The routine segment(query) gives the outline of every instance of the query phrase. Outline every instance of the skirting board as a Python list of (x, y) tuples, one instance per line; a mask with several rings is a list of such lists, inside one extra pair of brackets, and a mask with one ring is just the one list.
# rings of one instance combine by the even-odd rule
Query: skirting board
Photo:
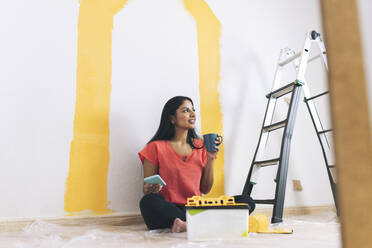
[[(334, 205), (325, 205), (321, 206), (301, 206), (289, 207), (285, 207), (283, 211), (283, 216), (306, 215), (313, 215), (322, 213), (327, 212), (335, 212), (336, 214), (336, 209)], [(257, 206), (253, 214), (264, 214), (270, 217), (271, 217), (272, 213), (272, 208), (257, 208)]]
[(99, 225), (122, 226), (140, 224), (144, 223), (142, 216), (139, 214), (123, 214), (117, 213), (115, 214), (104, 215), (96, 216), (69, 216), (50, 218), (27, 219), (5, 220), (0, 220), (0, 232), (6, 232), (19, 231), (28, 226), (35, 221), (39, 220), (54, 224), (65, 225)]
[[(117, 213), (117, 214), (106, 215), (98, 216), (68, 216), (56, 218), (40, 218), (40, 220), (50, 223), (62, 225), (99, 225), (122, 226), (132, 225), (139, 224), (143, 224), (144, 222), (140, 214), (133, 214), (129, 215)], [(307, 215), (318, 214), (324, 212), (336, 212), (334, 205), (327, 205), (325, 206), (284, 207), (283, 216), (300, 215)], [(0, 220), (0, 232), (8, 232), (19, 231), (29, 225), (37, 219), (19, 219), (17, 220)], [(272, 213), (272, 208), (256, 208), (253, 214), (264, 214), (270, 217)]]

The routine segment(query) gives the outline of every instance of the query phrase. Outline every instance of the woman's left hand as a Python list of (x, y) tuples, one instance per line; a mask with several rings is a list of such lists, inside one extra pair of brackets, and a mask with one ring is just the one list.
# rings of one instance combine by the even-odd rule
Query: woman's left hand
[(216, 150), (213, 152), (208, 152), (207, 150), (207, 156), (208, 160), (212, 161), (216, 159), (217, 157), (217, 155), (219, 151), (219, 146), (217, 146), (221, 143), (220, 138), (216, 138), (215, 142), (214, 143), (216, 144), (214, 148)]

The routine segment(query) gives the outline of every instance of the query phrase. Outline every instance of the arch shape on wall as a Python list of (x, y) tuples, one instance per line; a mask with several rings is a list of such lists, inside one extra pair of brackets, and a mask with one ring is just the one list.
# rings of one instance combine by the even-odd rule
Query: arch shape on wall
[[(113, 19), (116, 13), (125, 7), (127, 0), (107, 0), (87, 1), (81, 0), (79, 11), (78, 38), (78, 53), (75, 114), (74, 119), (74, 133), (70, 149), (70, 163), (69, 172), (66, 182), (65, 205), (65, 211), (71, 213), (77, 213), (88, 209), (95, 214), (106, 214), (111, 212), (107, 205), (107, 182), (109, 163), (109, 122), (112, 66), (111, 56), (112, 52), (112, 39)], [(184, 0), (185, 9), (193, 16), (196, 21), (198, 38), (199, 60), (199, 81), (202, 133), (215, 132), (222, 134), (223, 129), (221, 107), (218, 90), (220, 67), (220, 51), (219, 40), (221, 27), (220, 23), (204, 0)], [(224, 175), (223, 171), (224, 153), (223, 145), (221, 144), (219, 158), (215, 162), (215, 183), (209, 195), (218, 196), (224, 193)]]

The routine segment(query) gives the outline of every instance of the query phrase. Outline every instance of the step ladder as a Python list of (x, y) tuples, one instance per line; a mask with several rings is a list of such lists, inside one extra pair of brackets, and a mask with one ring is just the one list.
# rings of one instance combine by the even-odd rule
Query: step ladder
[[(268, 102), (258, 143), (243, 191), (242, 195), (251, 195), (253, 187), (257, 183), (260, 170), (265, 167), (270, 166), (277, 166), (277, 172), (274, 181), (276, 184), (275, 195), (275, 199), (255, 199), (256, 204), (273, 204), (272, 224), (282, 222), (283, 208), (284, 204), (291, 140), (298, 106), (302, 91), (304, 95), (304, 100), (308, 109), (321, 145), (325, 161), (334, 199), (337, 207), (335, 180), (330, 170), (336, 165), (330, 165), (328, 157), (332, 152), (330, 148), (330, 143), (326, 135), (331, 130), (324, 130), (314, 102), (316, 98), (325, 95), (327, 92), (315, 96), (311, 96), (310, 90), (306, 81), (305, 74), (308, 63), (318, 58), (322, 58), (326, 68), (328, 69), (325, 47), (320, 35), (317, 31), (312, 31), (306, 34), (303, 51), (296, 53), (289, 49), (282, 49), (280, 54), (272, 88), (270, 93), (266, 95)], [(256, 160), (263, 157), (270, 132), (277, 130), (282, 128), (284, 129), (282, 137), (279, 157), (267, 160)], [(274, 115), (277, 99), (284, 96), (290, 96), (290, 100), (286, 119), (272, 124)], [(296, 80), (284, 86), (279, 87), (283, 68), (290, 64), (294, 64), (296, 71)], [(319, 46), (320, 53), (314, 57), (310, 57), (310, 51), (314, 42)]]
[(330, 93), (327, 91), (314, 96), (313, 96), (309, 98), (304, 97), (304, 102), (305, 102), (310, 114), (316, 133), (321, 146), (322, 152), (326, 167), (327, 171), (327, 173), (330, 183), (334, 200), (336, 207), (337, 213), (339, 216), (338, 208), (338, 204), (336, 192), (336, 165), (330, 163), (330, 157), (332, 156), (333, 152), (331, 149), (330, 143), (328, 140), (327, 133), (329, 133), (333, 131), (332, 129), (324, 129), (321, 122), (319, 122), (317, 116), (313, 116), (313, 112), (311, 110), (311, 101)]

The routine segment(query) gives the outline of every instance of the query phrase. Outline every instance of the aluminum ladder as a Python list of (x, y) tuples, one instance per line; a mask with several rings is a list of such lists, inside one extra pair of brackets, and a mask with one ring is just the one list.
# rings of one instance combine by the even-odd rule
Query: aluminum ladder
[[(259, 172), (263, 167), (272, 166), (278, 166), (275, 180), (276, 186), (274, 199), (255, 199), (256, 204), (273, 204), (273, 210), (271, 223), (278, 223), (282, 221), (286, 185), (291, 141), (298, 105), (302, 90), (305, 98), (304, 99), (308, 109), (321, 145), (325, 161), (334, 199), (337, 207), (335, 180), (330, 170), (336, 165), (329, 165), (327, 156), (332, 153), (326, 134), (332, 130), (324, 130), (320, 118), (313, 100), (316, 98), (326, 94), (327, 92), (314, 96), (311, 96), (310, 90), (306, 81), (305, 74), (308, 63), (318, 58), (322, 58), (326, 68), (328, 69), (326, 53), (325, 47), (320, 34), (315, 31), (312, 31), (306, 34), (303, 51), (296, 53), (289, 49), (282, 49), (279, 58), (275, 74), (272, 88), (270, 93), (266, 95), (268, 101), (259, 139), (258, 143), (242, 194), (245, 195), (251, 195), (253, 187), (258, 182)], [(265, 151), (265, 149), (270, 132), (277, 130), (284, 128), (283, 132), (279, 157), (267, 160), (257, 160), (257, 158), (261, 158)], [(291, 95), (286, 119), (272, 124), (277, 99), (286, 95)], [(279, 88), (283, 68), (290, 64), (294, 64), (296, 69), (296, 81)], [(318, 45), (320, 53), (314, 57), (310, 57), (310, 51), (314, 42)]]

